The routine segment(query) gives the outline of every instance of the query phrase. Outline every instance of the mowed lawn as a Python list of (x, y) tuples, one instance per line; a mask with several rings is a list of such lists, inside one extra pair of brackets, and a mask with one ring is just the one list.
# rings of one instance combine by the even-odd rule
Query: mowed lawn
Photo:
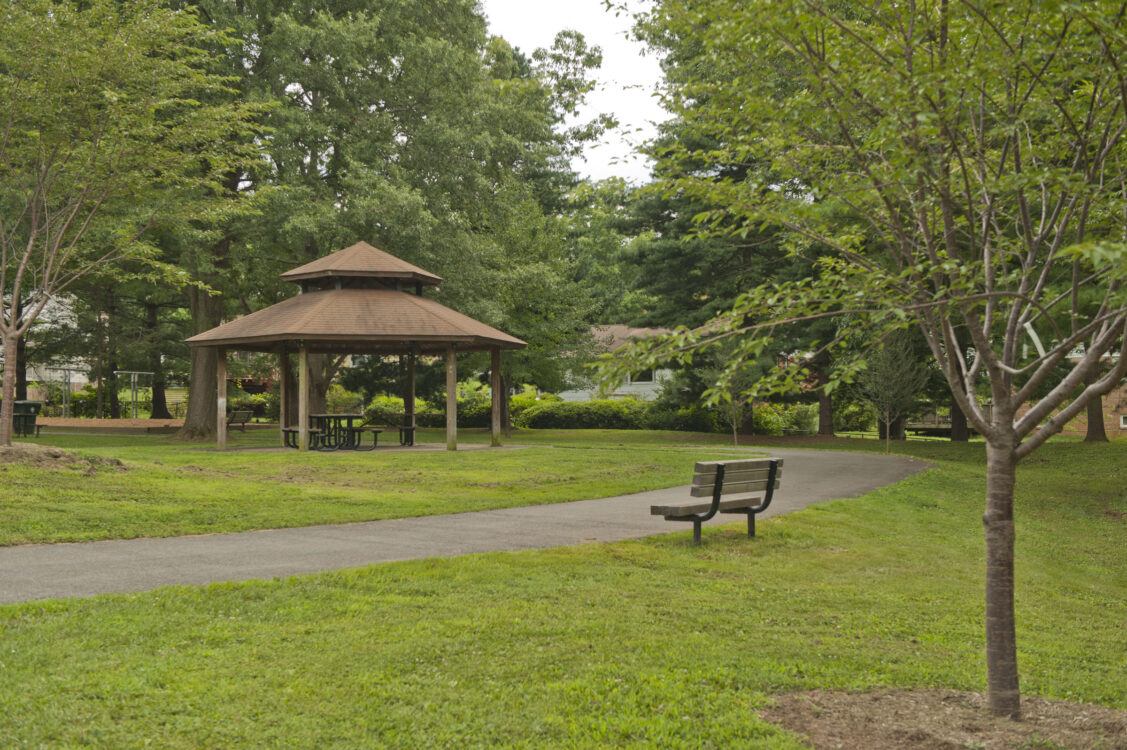
[[(685, 531), (642, 541), (390, 564), (279, 581), (161, 589), (151, 593), (0, 606), (0, 746), (7, 747), (450, 747), (800, 747), (795, 737), (760, 720), (755, 713), (774, 693), (819, 688), (862, 690), (934, 686), (983, 691), (983, 448), (916, 442), (896, 448), (937, 462), (937, 468), (865, 497), (838, 501), (760, 523), (760, 538), (746, 540), (738, 524), (706, 528), (704, 547), (692, 548)], [(1127, 496), (1127, 442), (1099, 445), (1051, 442), (1020, 469), (1017, 505), (1017, 612), (1022, 688), (1028, 693), (1127, 708)]]
[[(215, 533), (452, 513), (613, 496), (689, 483), (694, 461), (748, 455), (727, 450), (721, 436), (701, 435), (696, 442), (717, 442), (716, 448), (683, 448), (685, 436), (672, 433), (607, 435), (594, 431), (584, 439), (561, 434), (558, 449), (544, 443), (545, 435), (536, 436), (531, 447), (513, 450), (318, 452), (232, 450), (225, 452), (160, 436), (45, 435), (35, 441), (82, 453), (121, 459), (127, 469), (104, 467), (52, 470), (0, 463), (0, 545)], [(274, 433), (252, 432), (232, 435), (235, 447), (272, 446), (278, 442)], [(463, 442), (487, 442), (485, 431), (462, 431)], [(423, 439), (439, 440), (437, 432), (422, 434)]]

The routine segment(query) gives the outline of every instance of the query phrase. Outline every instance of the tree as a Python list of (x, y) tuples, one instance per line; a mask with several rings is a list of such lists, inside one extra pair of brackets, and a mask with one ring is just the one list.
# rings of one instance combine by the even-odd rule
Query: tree
[(904, 332), (896, 330), (867, 358), (866, 366), (857, 379), (855, 386), (858, 395), (876, 409), (885, 426), (886, 452), (890, 452), (890, 444), (893, 430), (891, 426), (914, 406), (927, 380), (928, 374), (926, 369), (920, 365), (919, 358), (910, 345)]
[[(848, 314), (853, 318), (819, 348), (844, 354), (848, 342), (882, 337), (899, 328), (918, 328), (960, 407), (987, 443), (986, 540), (986, 644), (990, 709), (1001, 716), (1021, 714), (1014, 619), (1014, 493), (1016, 465), (1127, 374), (1127, 244), (1122, 233), (1127, 205), (1122, 187), (1127, 96), (1119, 75), (1127, 61), (1122, 3), (1009, 3), (963, 0), (861, 6), (823, 0), (664, 0), (644, 22), (696, 33), (715, 64), (709, 71), (669, 85), (668, 105), (695, 130), (725, 135), (722, 147), (706, 153), (680, 148), (664, 153), (666, 163), (759, 164), (745, 180), (713, 180), (685, 171), (665, 183), (670, 193), (701, 197), (717, 207), (698, 216), (701, 226), (751, 231), (765, 222), (785, 229), (792, 252), (804, 255), (827, 247), (812, 278), (766, 285), (747, 291), (730, 310), (700, 327), (636, 345), (633, 356), (604, 363), (608, 378), (670, 358), (689, 359), (694, 350), (720, 339), (736, 339), (738, 354), (724, 376), (738, 372), (738, 360), (765, 350), (785, 323)], [(1073, 331), (1056, 321), (1069, 315), (1073, 288), (1096, 294), (1092, 311), (1074, 310), (1078, 323)], [(780, 371), (759, 387), (769, 390), (795, 386), (800, 372)], [(1022, 353), (1029, 328), (1049, 343), (1042, 352)], [(851, 380), (861, 363), (840, 362), (835, 379)], [(980, 376), (989, 393), (989, 410), (975, 391)], [(782, 64), (792, 73), (785, 83), (770, 73)], [(1100, 358), (1111, 352), (1116, 364), (1099, 373)]]
[[(0, 289), (3, 295), (0, 328), (6, 363), (0, 424), (0, 445), (11, 445), (17, 344), (49, 302), (85, 276), (131, 259), (158, 267), (145, 232), (173, 216), (207, 211), (199, 201), (184, 199), (193, 191), (210, 185), (235, 162), (254, 150), (232, 148), (231, 139), (247, 131), (247, 111), (233, 104), (224, 79), (205, 71), (210, 57), (199, 47), (220, 37), (201, 26), (193, 12), (167, 10), (152, 0), (93, 0), (80, 4), (51, 0), (6, 3), (0, 11), (0, 101), (6, 103), (0, 117)], [(176, 277), (176, 269), (162, 267), (165, 277)]]

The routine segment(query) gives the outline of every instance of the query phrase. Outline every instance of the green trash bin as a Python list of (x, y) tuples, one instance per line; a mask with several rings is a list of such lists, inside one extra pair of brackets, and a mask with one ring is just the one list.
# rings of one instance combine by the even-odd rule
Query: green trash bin
[(14, 414), (14, 433), (21, 436), (30, 437), (38, 434), (38, 429), (36, 421), (42, 407), (42, 402), (23, 400), (18, 400), (13, 402)]

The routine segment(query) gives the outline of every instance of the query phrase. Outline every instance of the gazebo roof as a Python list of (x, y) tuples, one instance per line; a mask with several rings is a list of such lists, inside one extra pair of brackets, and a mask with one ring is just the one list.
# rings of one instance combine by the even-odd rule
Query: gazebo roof
[(359, 289), (329, 289), (304, 293), (187, 339), (190, 346), (228, 346), (245, 350), (274, 351), (284, 342), (305, 341), (311, 351), (354, 353), (402, 351), (412, 348), (422, 352), (443, 350), (447, 344), (455, 344), (459, 350), (485, 350), (494, 347), (516, 349), (526, 347), (525, 342), (424, 297), (388, 288), (363, 288)]
[(433, 274), (374, 247), (366, 242), (361, 241), (347, 248), (310, 262), (281, 274), (282, 279), (296, 282), (310, 279), (340, 277), (369, 277), (391, 279), (402, 279), (428, 285), (438, 285), (443, 279)]

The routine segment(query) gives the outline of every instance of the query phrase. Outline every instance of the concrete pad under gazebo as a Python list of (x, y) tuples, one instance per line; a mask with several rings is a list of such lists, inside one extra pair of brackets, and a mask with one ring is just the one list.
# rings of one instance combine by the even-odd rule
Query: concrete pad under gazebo
[(501, 349), (522, 349), (527, 343), (422, 296), (422, 287), (439, 285), (441, 278), (363, 242), (283, 273), (280, 278), (300, 284), (299, 295), (186, 339), (191, 347), (214, 347), (217, 351), (217, 440), (219, 448), (226, 448), (226, 354), (229, 349), (276, 353), (282, 370), (281, 423), (283, 437), (292, 417), (286, 405), (286, 360), (293, 351), (299, 354), (296, 428), (300, 450), (309, 449), (309, 354), (349, 354), (398, 355), (407, 357), (407, 388), (405, 394), (405, 426), (414, 429), (415, 359), (419, 354), (445, 355), (447, 371), (447, 449), (456, 450), (457, 352), (491, 351), (492, 415), (492, 445), (499, 445), (501, 428)]

